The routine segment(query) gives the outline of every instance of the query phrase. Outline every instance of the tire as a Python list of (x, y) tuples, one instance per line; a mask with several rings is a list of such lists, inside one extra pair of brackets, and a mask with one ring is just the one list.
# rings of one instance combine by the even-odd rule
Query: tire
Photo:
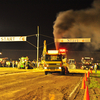
[(66, 69), (65, 74), (69, 74), (68, 68), (66, 66), (65, 71)]
[(45, 75), (49, 74), (47, 73), (49, 72), (45, 71)]
[(62, 67), (62, 71), (60, 73), (61, 75), (65, 75), (65, 68)]

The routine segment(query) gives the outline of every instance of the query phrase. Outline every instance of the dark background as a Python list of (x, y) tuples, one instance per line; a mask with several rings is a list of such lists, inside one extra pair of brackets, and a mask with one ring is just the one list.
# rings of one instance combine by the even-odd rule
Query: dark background
[[(55, 46), (53, 38), (53, 26), (54, 22), (56, 19), (57, 14), (62, 11), (66, 11), (70, 9), (77, 10), (89, 8), (91, 8), (91, 4), (93, 3), (93, 0), (0, 0), (0, 36), (27, 36), (37, 34), (37, 26), (39, 26), (39, 33), (40, 35), (39, 40), (40, 50), (42, 50), (43, 42), (45, 40), (48, 42), (46, 43), (51, 45), (47, 45), (47, 48), (50, 49), (55, 49)], [(2, 53), (3, 49), (8, 50), (8, 49), (19, 50), (36, 50), (36, 48), (28, 43), (26, 42), (1, 42), (0, 45), (0, 50)], [(36, 36), (31, 36), (33, 37), (28, 37), (27, 40), (28, 41), (36, 46), (37, 44), (37, 40)], [(46, 37), (47, 36), (49, 37)]]

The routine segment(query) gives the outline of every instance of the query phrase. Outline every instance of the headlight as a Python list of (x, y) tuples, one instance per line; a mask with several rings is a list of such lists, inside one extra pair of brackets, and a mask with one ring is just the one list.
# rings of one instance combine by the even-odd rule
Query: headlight
[(47, 67), (44, 67), (44, 69), (47, 69)]
[(61, 67), (58, 68), (61, 69)]

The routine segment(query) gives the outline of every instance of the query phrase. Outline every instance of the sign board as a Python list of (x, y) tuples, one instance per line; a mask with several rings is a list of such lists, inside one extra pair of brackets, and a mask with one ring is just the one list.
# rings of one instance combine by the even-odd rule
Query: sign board
[(3, 37), (0, 37), (0, 42), (7, 42), (20, 41), (26, 41), (26, 36), (10, 36), (12, 37), (8, 36), (6, 37), (7, 36)]
[(64, 43), (68, 42), (73, 43), (80, 42), (84, 43), (85, 42), (91, 42), (91, 38), (62, 38), (58, 39), (55, 39), (55, 42), (66, 42)]

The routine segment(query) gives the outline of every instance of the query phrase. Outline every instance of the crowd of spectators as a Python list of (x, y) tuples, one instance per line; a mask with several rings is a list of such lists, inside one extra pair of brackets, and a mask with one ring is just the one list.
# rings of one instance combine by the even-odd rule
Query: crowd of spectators
[(0, 67), (17, 67), (19, 61), (11, 61), (7, 60), (3, 60), (1, 61), (0, 62)]
[[(3, 59), (1, 60), (0, 61), (0, 67), (11, 67), (16, 68), (14, 67), (18, 68), (18, 64), (20, 63), (20, 60), (13, 60)], [(31, 62), (29, 59), (29, 63), (32, 67), (33, 65), (33, 68), (36, 68), (37, 67), (37, 63), (36, 60), (32, 60)]]

